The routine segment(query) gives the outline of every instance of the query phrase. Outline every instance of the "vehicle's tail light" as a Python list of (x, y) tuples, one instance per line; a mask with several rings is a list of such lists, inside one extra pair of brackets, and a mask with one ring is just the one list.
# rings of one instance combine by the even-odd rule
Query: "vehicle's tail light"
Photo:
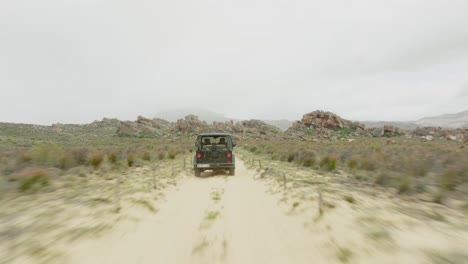
[(202, 152), (201, 154), (200, 152), (196, 154), (197, 159), (201, 159), (202, 157)]
[(231, 152), (227, 152), (226, 156), (228, 157), (226, 158), (231, 158), (232, 157), (232, 153)]

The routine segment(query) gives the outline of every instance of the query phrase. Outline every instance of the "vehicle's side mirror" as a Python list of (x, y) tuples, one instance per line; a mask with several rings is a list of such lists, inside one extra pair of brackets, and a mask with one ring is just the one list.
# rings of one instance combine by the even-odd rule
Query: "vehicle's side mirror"
[(233, 141), (232, 144), (233, 148), (234, 147), (237, 145), (236, 142)]

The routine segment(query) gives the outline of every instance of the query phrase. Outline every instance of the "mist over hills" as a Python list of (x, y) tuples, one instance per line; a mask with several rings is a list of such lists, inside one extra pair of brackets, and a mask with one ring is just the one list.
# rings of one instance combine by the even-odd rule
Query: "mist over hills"
[(360, 121), (370, 128), (378, 127), (382, 127), (385, 125), (390, 125), (404, 129), (409, 130), (413, 130), (419, 127), (430, 127), (455, 128), (468, 128), (468, 111), (464, 111), (459, 113), (451, 114), (444, 114), (439, 116), (427, 117), (422, 118), (416, 121), (409, 121), (405, 122), (399, 121)]
[(415, 122), (417, 125), (422, 126), (438, 126), (450, 128), (453, 128), (468, 127), (468, 111), (458, 113), (454, 114), (446, 114), (438, 116), (430, 117), (426, 117), (419, 120)]
[[(215, 121), (218, 122), (232, 121), (237, 122), (242, 120), (240, 119), (227, 117), (223, 114), (212, 111), (207, 109), (199, 108), (179, 108), (181, 109), (176, 109), (160, 112), (155, 115), (155, 117), (167, 120), (171, 122), (175, 122), (179, 119), (183, 119), (186, 115), (193, 115), (197, 116), (201, 120), (210, 123)], [(285, 119), (275, 120), (262, 120), (258, 119), (268, 124), (279, 128), (280, 130), (285, 131), (290, 128), (293, 122), (289, 120)]]
[[(429, 117), (425, 117), (415, 121), (366, 121), (356, 120), (371, 128), (382, 127), (385, 125), (389, 125), (401, 128), (407, 130), (413, 130), (419, 127), (432, 126), (430, 127), (459, 128), (468, 127), (468, 111), (464, 111), (456, 114), (444, 114), (439, 116)], [(162, 112), (156, 114), (156, 117), (164, 119), (173, 122), (183, 118), (188, 115), (192, 114), (198, 116), (199, 119), (210, 123), (214, 121), (221, 122), (229, 121), (233, 120), (234, 122), (241, 121), (241, 119), (227, 117), (223, 114), (213, 111), (201, 108), (185, 108), (181, 109), (175, 109)], [(258, 119), (268, 124), (279, 128), (283, 131), (285, 131), (292, 126), (293, 121), (285, 119), (277, 120), (264, 120)], [(298, 121), (302, 116), (298, 116)]]

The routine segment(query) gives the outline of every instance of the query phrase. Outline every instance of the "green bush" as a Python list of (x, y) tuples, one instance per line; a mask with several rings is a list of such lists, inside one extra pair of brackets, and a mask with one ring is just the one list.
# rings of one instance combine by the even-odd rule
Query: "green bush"
[(62, 148), (55, 144), (49, 143), (45, 144), (42, 144), (34, 146), (31, 151), (32, 153), (32, 159), (35, 164), (42, 166), (47, 166), (51, 167), (59, 165), (59, 159), (62, 155), (63, 151)]
[(323, 168), (328, 169), (326, 170), (332, 171), (336, 169), (336, 165), (337, 161), (336, 157), (327, 155), (328, 156), (323, 157), (320, 162), (320, 167)]

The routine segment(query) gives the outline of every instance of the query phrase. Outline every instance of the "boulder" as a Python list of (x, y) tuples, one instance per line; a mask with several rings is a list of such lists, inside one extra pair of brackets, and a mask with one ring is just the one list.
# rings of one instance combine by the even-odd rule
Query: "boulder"
[(384, 129), (382, 128), (375, 128), (370, 131), (372, 132), (370, 132), (373, 137), (380, 137), (384, 136)]
[(457, 139), (457, 137), (453, 135), (447, 135), (446, 139), (449, 140), (456, 141)]

